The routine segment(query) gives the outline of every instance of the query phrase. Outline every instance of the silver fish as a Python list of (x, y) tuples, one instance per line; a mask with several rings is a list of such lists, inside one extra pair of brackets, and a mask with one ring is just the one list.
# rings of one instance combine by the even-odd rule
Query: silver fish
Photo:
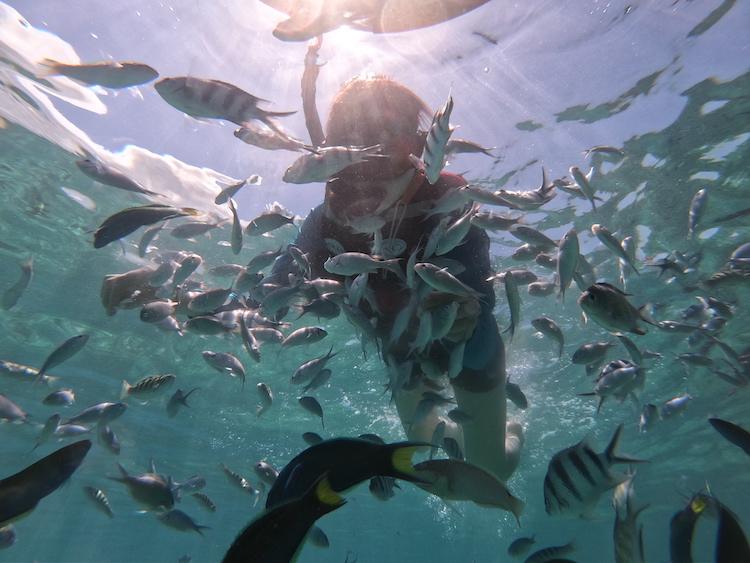
[(271, 487), (274, 483), (277, 477), (278, 477), (279, 471), (269, 464), (265, 462), (258, 462), (253, 464), (253, 468), (258, 478), (268, 486)]
[(233, 292), (233, 287), (228, 288), (212, 288), (200, 293), (188, 303), (188, 309), (196, 312), (207, 313), (220, 308), (229, 300)]
[(142, 63), (130, 62), (117, 63), (112, 61), (83, 64), (67, 64), (50, 59), (44, 59), (40, 64), (43, 68), (40, 75), (47, 76), (63, 75), (88, 85), (98, 85), (108, 88), (117, 89), (126, 88), (146, 83), (158, 77), (159, 73), (148, 65)]
[(707, 202), (707, 189), (700, 189), (694, 196), (691, 201), (688, 214), (688, 223), (687, 238), (690, 239), (693, 235), (698, 224), (702, 218)]
[(109, 477), (109, 479), (123, 483), (128, 487), (128, 492), (135, 501), (145, 506), (147, 510), (158, 512), (166, 510), (168, 511), (174, 509), (174, 497), (166, 481), (159, 476), (152, 473), (145, 474), (138, 476), (131, 476), (127, 472), (120, 464), (117, 464), (121, 473), (121, 477)]
[(322, 356), (313, 359), (306, 362), (297, 369), (292, 376), (290, 383), (293, 385), (297, 385), (310, 382), (314, 377), (324, 369), (328, 361), (338, 353), (332, 353), (332, 346), (328, 353)]
[(324, 268), (331, 273), (344, 276), (355, 276), (364, 272), (371, 272), (381, 269), (385, 269), (397, 274), (398, 276), (403, 277), (403, 273), (399, 265), (400, 259), (396, 258), (388, 260), (384, 260), (370, 255), (358, 252), (345, 252), (329, 258), (324, 262)]
[(51, 393), (42, 401), (44, 405), (53, 406), (69, 406), (75, 402), (75, 393), (70, 389), (59, 389), (59, 390)]
[(283, 174), (282, 179), (286, 183), (303, 184), (317, 182), (325, 182), (329, 180), (345, 168), (351, 165), (356, 164), (372, 159), (387, 158), (387, 156), (380, 153), (380, 144), (367, 147), (355, 147), (333, 146), (319, 149), (314, 153), (307, 153), (298, 158)]
[(103, 402), (84, 409), (72, 417), (63, 419), (62, 425), (92, 424), (105, 425), (120, 417), (128, 408), (128, 403), (119, 403)]
[(190, 494), (198, 503), (203, 509), (212, 512), (216, 512), (216, 506), (209, 496), (202, 492), (195, 493)]
[(103, 162), (87, 159), (80, 160), (75, 163), (81, 172), (98, 182), (109, 186), (132, 192), (155, 196), (161, 196), (161, 194), (148, 190), (139, 183), (112, 166)]
[(615, 340), (607, 342), (596, 342), (583, 345), (576, 350), (571, 358), (572, 364), (583, 365), (587, 365), (602, 361), (606, 358), (610, 348), (617, 346)]
[(294, 331), (286, 337), (279, 348), (279, 352), (285, 347), (289, 347), (303, 345), (307, 345), (318, 342), (327, 336), (328, 332), (323, 327), (317, 326), (313, 326), (311, 327), (303, 327)]
[(229, 206), (232, 213), (232, 218), (231, 245), (232, 251), (236, 256), (240, 253), (243, 241), (242, 228), (239, 218), (236, 206), (232, 198), (229, 198)]
[(260, 404), (259, 404), (255, 414), (255, 420), (258, 420), (259, 417), (270, 408), (273, 402), (273, 394), (270, 388), (267, 384), (261, 382), (256, 385), (257, 390), (260, 400)]
[(520, 558), (526, 555), (530, 550), (532, 546), (535, 542), (535, 534), (530, 537), (525, 537), (519, 538), (513, 541), (508, 548), (508, 554), (512, 557), (516, 558)]
[(278, 212), (269, 211), (263, 213), (249, 222), (246, 228), (246, 233), (250, 236), (260, 236), (264, 234), (288, 224), (294, 225), (294, 218)]
[(440, 291), (464, 297), (473, 297), (479, 299), (483, 297), (484, 295), (465, 284), (449, 273), (446, 267), (441, 269), (430, 263), (423, 262), (415, 264), (414, 268), (419, 277), (432, 287)]
[(453, 100), (450, 95), (445, 104), (434, 114), (432, 122), (425, 141), (424, 154), (425, 176), (430, 184), (434, 184), (438, 179), (445, 163), (445, 155), (447, 143), (454, 129), (449, 125), (450, 117), (453, 107)]
[(209, 366), (221, 373), (226, 373), (233, 377), (238, 377), (241, 381), (242, 387), (244, 390), (245, 379), (246, 375), (245, 368), (237, 357), (230, 353), (207, 351), (203, 351), (202, 356)]
[(640, 275), (640, 273), (633, 263), (631, 258), (623, 247), (621, 242), (607, 229), (601, 225), (595, 223), (591, 228), (592, 233), (598, 238), (603, 245), (607, 248), (620, 260), (630, 265), (635, 272)]
[(577, 233), (573, 228), (564, 235), (559, 244), (557, 259), (557, 268), (558, 280), (560, 287), (558, 297), (564, 301), (564, 295), (572, 280), (578, 267), (580, 247)]
[(687, 393), (681, 396), (671, 399), (665, 402), (662, 407), (660, 413), (660, 418), (664, 420), (678, 415), (682, 415), (687, 407), (689, 402), (693, 397)]
[(21, 269), (21, 276), (14, 284), (5, 290), (0, 298), (0, 308), (7, 311), (15, 306), (31, 281), (33, 274), (33, 256), (32, 256), (18, 264)]
[(315, 152), (314, 148), (295, 138), (278, 128), (275, 130), (258, 125), (252, 122), (248, 122), (242, 127), (234, 131), (234, 136), (246, 143), (267, 150), (288, 150), (298, 152), (305, 150), (309, 150)]
[(396, 483), (394, 477), (384, 476), (377, 476), (370, 479), (369, 490), (376, 499), (385, 502), (396, 495), (394, 489), (396, 487), (400, 488)]
[(5, 420), (12, 423), (20, 423), (29, 422), (26, 420), (29, 415), (23, 411), (19, 405), (18, 405), (4, 394), (0, 394), (0, 420)]
[(646, 509), (648, 504), (636, 510), (634, 506), (633, 478), (631, 477), (616, 487), (613, 500), (613, 505), (615, 509), (614, 539), (615, 563), (644, 563), (643, 525), (638, 527), (637, 519), (641, 512)]
[(607, 331), (614, 333), (621, 333), (630, 332), (640, 335), (646, 334), (647, 329), (639, 325), (639, 321), (644, 321), (650, 324), (655, 324), (643, 316), (648, 304), (638, 308), (634, 307), (627, 299), (628, 295), (611, 284), (605, 283), (598, 283), (591, 286), (579, 297), (578, 302), (587, 317), (593, 320)]
[(511, 383), (508, 378), (505, 385), (506, 395), (517, 408), (524, 410), (528, 407), (528, 401), (526, 397), (517, 383)]
[(586, 198), (592, 205), (594, 212), (596, 212), (595, 197), (595, 190), (591, 185), (588, 177), (577, 167), (572, 167), (568, 170), (571, 176)]
[(570, 518), (585, 517), (594, 509), (602, 494), (627, 480), (627, 476), (611, 471), (612, 466), (616, 463), (644, 463), (643, 461), (624, 456), (617, 456), (615, 452), (623, 426), (619, 425), (604, 453), (598, 454), (592, 450), (590, 436), (573, 446), (557, 453), (552, 457), (544, 482), (544, 496), (546, 512), (551, 515)]
[(41, 379), (46, 372), (69, 359), (79, 352), (87, 342), (90, 337), (87, 335), (78, 335), (67, 340), (55, 349), (47, 358), (40, 369), (37, 375), (37, 381), (41, 381)]
[(58, 412), (48, 418), (39, 434), (36, 445), (32, 448), (32, 452), (37, 447), (46, 443), (51, 439), (59, 427), (61, 418)]
[(521, 305), (522, 305), (516, 281), (513, 275), (506, 272), (503, 280), (506, 292), (506, 298), (508, 303), (510, 314), (510, 326), (503, 331), (503, 333), (510, 332), (510, 336), (508, 343), (512, 341), (516, 327), (519, 325), (520, 321)]
[(658, 413), (658, 408), (652, 404), (645, 404), (642, 410), (639, 419), (639, 431), (642, 433), (650, 430), (659, 418)]
[(115, 455), (119, 455), (121, 450), (121, 445), (119, 440), (113, 431), (108, 426), (100, 425), (98, 434), (100, 443), (103, 444), (106, 449)]
[(539, 317), (531, 321), (532, 326), (541, 333), (551, 339), (559, 349), (559, 353), (558, 358), (561, 358), (564, 346), (564, 336), (561, 329), (553, 320), (546, 317)]
[(174, 509), (157, 515), (156, 518), (161, 522), (167, 526), (180, 531), (187, 531), (194, 530), (203, 536), (202, 529), (211, 529), (207, 526), (199, 525), (193, 521), (191, 517), (184, 512), (178, 509)]

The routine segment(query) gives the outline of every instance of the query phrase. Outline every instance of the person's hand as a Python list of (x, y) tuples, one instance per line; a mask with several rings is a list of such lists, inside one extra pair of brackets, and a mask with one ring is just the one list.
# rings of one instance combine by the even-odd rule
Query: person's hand
[(476, 326), (478, 317), (481, 311), (481, 307), (478, 300), (472, 297), (462, 297), (451, 294), (438, 291), (432, 291), (425, 298), (422, 305), (425, 310), (431, 312), (439, 306), (451, 302), (457, 302), (459, 305), (454, 323), (448, 333), (444, 338), (449, 341), (457, 343), (468, 340), (471, 336)]

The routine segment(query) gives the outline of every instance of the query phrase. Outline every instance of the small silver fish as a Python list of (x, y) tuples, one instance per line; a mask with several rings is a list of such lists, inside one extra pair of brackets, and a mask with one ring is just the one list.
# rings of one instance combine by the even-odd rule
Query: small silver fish
[(0, 308), (7, 311), (15, 306), (31, 281), (33, 276), (33, 256), (32, 256), (18, 264), (21, 269), (21, 275), (18, 281), (4, 291), (2, 297), (0, 297)]
[(299, 399), (299, 404), (306, 410), (316, 416), (320, 417), (323, 429), (325, 428), (324, 424), (323, 411), (321, 406), (319, 402), (313, 397), (308, 396), (304, 396)]
[(435, 113), (425, 141), (424, 154), (425, 176), (430, 184), (434, 184), (438, 179), (445, 163), (446, 146), (451, 135), (454, 129), (450, 125), (450, 116), (453, 109), (453, 100), (450, 95), (444, 105), (440, 108)]
[(75, 162), (80, 171), (89, 177), (102, 184), (118, 188), (123, 190), (146, 195), (161, 196), (161, 194), (148, 190), (142, 185), (114, 167), (104, 162), (87, 159)]
[(643, 316), (648, 304), (638, 308), (634, 307), (627, 299), (628, 295), (611, 284), (605, 283), (598, 283), (589, 287), (580, 297), (578, 301), (586, 316), (590, 318), (606, 330), (613, 333), (631, 332), (640, 335), (646, 334), (647, 329), (639, 325), (639, 321), (644, 321), (650, 324), (655, 324)]
[(42, 402), (48, 406), (71, 406), (75, 401), (75, 393), (70, 389), (60, 389), (49, 394)]
[(257, 390), (260, 400), (260, 404), (259, 404), (255, 414), (255, 420), (258, 420), (260, 416), (268, 410), (271, 406), (273, 402), (273, 394), (270, 387), (266, 384), (262, 382), (257, 384)]
[(202, 356), (209, 366), (221, 373), (225, 373), (231, 376), (240, 378), (242, 385), (243, 390), (246, 376), (245, 368), (237, 357), (230, 353), (207, 351), (203, 351)]
[(558, 358), (561, 358), (564, 347), (564, 336), (561, 329), (553, 320), (546, 317), (539, 317), (531, 321), (532, 326), (541, 333), (551, 339), (559, 349), (559, 353)]
[(142, 63), (130, 62), (119, 63), (112, 61), (83, 64), (66, 64), (50, 59), (44, 59), (40, 64), (43, 69), (39, 75), (44, 76), (53, 76), (60, 75), (68, 77), (88, 85), (98, 85), (108, 88), (117, 89), (126, 88), (150, 82), (159, 76), (158, 72), (148, 65)]

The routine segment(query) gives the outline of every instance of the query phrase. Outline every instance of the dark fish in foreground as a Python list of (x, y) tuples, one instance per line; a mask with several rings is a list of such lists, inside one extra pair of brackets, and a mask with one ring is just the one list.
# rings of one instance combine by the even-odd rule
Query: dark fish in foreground
[(610, 471), (614, 463), (648, 463), (626, 456), (617, 456), (615, 452), (623, 426), (619, 425), (604, 452), (597, 454), (591, 447), (591, 439), (589, 434), (579, 443), (557, 453), (552, 457), (544, 482), (544, 495), (546, 512), (551, 515), (556, 515), (564, 518), (585, 517), (594, 509), (602, 494), (629, 479), (626, 475)]
[(695, 525), (700, 515), (711, 505), (716, 501), (711, 496), (704, 493), (699, 493), (692, 497), (685, 508), (675, 513), (670, 522), (670, 541), (669, 545), (670, 553), (670, 561), (684, 563), (692, 563), (692, 544)]
[(420, 442), (401, 442), (383, 445), (360, 439), (350, 438), (338, 438), (321, 442), (304, 450), (286, 465), (277, 478), (268, 493), (266, 507), (270, 508), (288, 500), (299, 498), (315, 481), (322, 474), (328, 471), (328, 480), (332, 489), (337, 492), (343, 491), (377, 475), (388, 476), (412, 482), (426, 482), (423, 478), (416, 475), (411, 460), (418, 447), (430, 445)]
[(15, 283), (5, 290), (0, 300), (0, 307), (4, 310), (9, 310), (16, 305), (25, 290), (29, 284), (33, 276), (33, 257), (29, 257), (28, 259), (18, 263), (21, 270), (21, 276)]
[(177, 109), (195, 118), (221, 119), (242, 126), (258, 119), (275, 131), (279, 130), (272, 117), (288, 116), (297, 112), (271, 112), (257, 107), (258, 103), (267, 101), (252, 95), (234, 85), (218, 80), (184, 76), (162, 79), (153, 86), (165, 101)]
[(83, 440), (62, 448), (31, 465), (18, 473), (0, 481), (0, 527), (27, 516), (37, 505), (40, 500), (53, 492), (63, 484), (81, 464), (93, 443), (88, 440)]
[(115, 168), (103, 162), (86, 159), (76, 161), (76, 165), (82, 173), (100, 183), (128, 191), (139, 193), (146, 195), (160, 196), (163, 195), (148, 190), (139, 183)]
[(346, 501), (331, 488), (327, 474), (324, 473), (316, 479), (304, 494), (300, 497), (266, 511), (245, 528), (235, 540), (223, 559), (222, 563), (245, 563), (249, 561), (256, 563), (285, 563), (293, 560), (308, 532), (315, 522), (324, 515), (344, 505)]
[(90, 336), (86, 335), (78, 335), (67, 340), (57, 347), (47, 358), (38, 372), (36, 378), (36, 382), (41, 381), (46, 372), (69, 359), (79, 352), (87, 342)]
[(128, 62), (121, 63), (111, 62), (104, 62), (84, 64), (66, 64), (49, 59), (46, 59), (39, 64), (45, 69), (39, 76), (49, 76), (62, 75), (89, 85), (98, 85), (108, 88), (117, 89), (130, 87), (146, 83), (158, 77), (159, 73), (148, 65), (142, 63)]
[(719, 519), (715, 552), (715, 562), (720, 563), (745, 562), (750, 560), (750, 546), (746, 537), (738, 520), (731, 511), (726, 508), (722, 503), (718, 503), (719, 513)]
[(101, 248), (132, 233), (141, 227), (172, 218), (190, 215), (195, 216), (200, 215), (200, 211), (190, 208), (176, 208), (168, 205), (158, 204), (147, 205), (127, 208), (116, 213), (107, 218), (94, 232), (94, 248)]
[(707, 420), (720, 434), (733, 444), (741, 448), (746, 454), (750, 455), (750, 433), (739, 426), (721, 419), (715, 418), (711, 418)]

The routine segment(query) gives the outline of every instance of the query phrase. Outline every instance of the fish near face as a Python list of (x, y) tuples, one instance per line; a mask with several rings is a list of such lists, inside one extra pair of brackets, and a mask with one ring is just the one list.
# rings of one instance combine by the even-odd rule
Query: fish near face
[(593, 320), (607, 331), (614, 333), (624, 333), (629, 332), (640, 335), (646, 334), (647, 329), (639, 325), (639, 320), (653, 324), (643, 316), (643, 310), (646, 306), (639, 308), (634, 307), (627, 299), (627, 294), (610, 284), (606, 283), (598, 283), (589, 287), (579, 298), (578, 302), (587, 317)]

